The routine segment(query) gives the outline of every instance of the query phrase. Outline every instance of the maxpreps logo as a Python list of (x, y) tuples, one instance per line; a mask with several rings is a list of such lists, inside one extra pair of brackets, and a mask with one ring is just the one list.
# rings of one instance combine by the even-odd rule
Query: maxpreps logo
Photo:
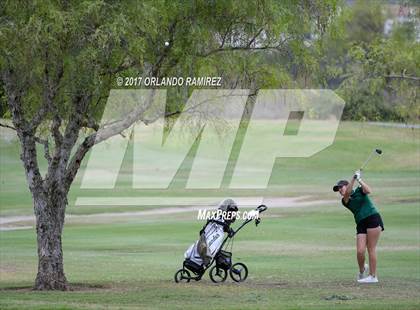
[[(87, 190), (113, 190), (112, 198), (102, 194), (94, 197), (79, 197), (76, 204), (143, 205), (190, 205), (198, 200), (192, 196), (200, 196), (204, 205), (222, 198), (213, 196), (222, 185), (229, 190), (244, 189), (256, 190), (267, 188), (275, 160), (279, 157), (309, 157), (324, 149), (333, 143), (345, 102), (331, 90), (260, 90), (250, 105), (249, 90), (235, 89), (195, 90), (184, 106), (182, 111), (174, 112), (166, 108), (166, 90), (141, 89), (143, 90), (111, 90), (102, 120), (102, 128), (98, 133), (98, 138), (107, 129), (107, 125), (127, 118), (127, 114), (134, 110), (141, 116), (139, 121), (122, 135), (115, 136), (95, 146), (90, 155), (80, 188)], [(124, 172), (132, 190), (127, 192), (127, 185), (119, 195), (116, 185), (129, 144), (132, 143), (132, 166)], [(174, 197), (168, 197), (172, 182), (180, 176), (184, 179), (183, 190), (178, 190)], [(230, 172), (226, 173), (229, 162)]]
[(197, 220), (207, 221), (210, 220), (216, 220), (221, 219), (229, 221), (234, 220), (241, 220), (239, 219), (248, 220), (255, 220), (259, 219), (260, 215), (258, 211), (257, 210), (243, 211), (231, 211), (233, 212), (224, 211), (220, 209), (214, 210), (200, 209), (198, 212), (197, 216)]

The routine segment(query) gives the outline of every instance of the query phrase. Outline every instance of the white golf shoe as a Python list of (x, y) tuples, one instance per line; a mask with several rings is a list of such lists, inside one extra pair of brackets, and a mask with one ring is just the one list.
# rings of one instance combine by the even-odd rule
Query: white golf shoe
[(361, 274), (359, 271), (357, 278), (357, 280), (360, 280), (367, 277), (369, 274), (369, 268), (368, 264), (365, 264), (364, 266), (364, 270)]
[(379, 282), (376, 276), (375, 276), (370, 275), (365, 278), (361, 279), (356, 282), (360, 283), (377, 283)]

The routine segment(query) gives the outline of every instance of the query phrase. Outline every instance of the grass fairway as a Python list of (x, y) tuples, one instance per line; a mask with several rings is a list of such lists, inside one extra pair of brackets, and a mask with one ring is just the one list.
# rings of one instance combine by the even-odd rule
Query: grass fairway
[[(235, 238), (233, 259), (248, 264), (249, 276), (246, 282), (238, 284), (229, 279), (223, 284), (213, 284), (206, 274), (202, 281), (185, 284), (175, 284), (172, 277), (182, 263), (184, 250), (196, 239), (203, 223), (195, 220), (197, 213), (182, 213), (164, 216), (129, 216), (99, 220), (93, 215), (106, 212), (133, 211), (137, 207), (75, 207), (74, 202), (77, 196), (102, 195), (113, 195), (104, 191), (87, 192), (80, 189), (80, 175), (73, 187), (67, 214), (92, 214), (91, 220), (69, 220), (64, 229), (63, 242), (66, 275), (74, 290), (69, 292), (34, 292), (30, 289), (37, 271), (36, 238), (34, 229), (0, 231), (0, 309), (265, 309), (420, 309), (420, 130), (394, 128), (343, 122), (332, 146), (308, 159), (278, 159), (270, 180), (270, 186), (263, 194), (270, 197), (307, 196), (332, 202), (319, 205), (290, 208), (272, 208), (267, 211), (260, 226), (249, 225)], [(339, 205), (337, 197), (331, 190), (332, 184), (339, 178), (348, 177), (363, 161), (369, 152), (376, 147), (382, 148), (384, 153), (381, 159), (372, 161), (364, 177), (373, 189), (372, 197), (381, 212), (385, 225), (378, 249), (378, 275), (380, 282), (376, 285), (358, 285), (355, 280), (357, 269), (355, 253), (355, 227), (351, 213)], [(19, 147), (3, 128), (0, 144), (0, 211), (2, 217), (32, 215), (32, 206), (19, 158)], [(120, 188), (129, 192), (129, 184), (122, 178)], [(239, 194), (224, 189), (216, 196)], [(32, 223), (17, 223), (26, 227)]]

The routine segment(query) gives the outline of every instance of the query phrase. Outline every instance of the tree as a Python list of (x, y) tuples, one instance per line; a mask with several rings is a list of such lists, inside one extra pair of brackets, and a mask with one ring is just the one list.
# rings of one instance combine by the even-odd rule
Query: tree
[[(0, 70), (7, 106), (6, 116), (10, 116), (13, 125), (2, 124), (17, 131), (21, 149), (21, 158), (32, 197), (35, 214), (39, 264), (34, 288), (40, 290), (65, 290), (69, 287), (64, 272), (61, 236), (63, 230), (68, 192), (85, 156), (94, 145), (122, 132), (138, 121), (143, 121), (147, 106), (134, 107), (128, 116), (104, 128), (98, 124), (110, 89), (115, 86), (115, 76), (144, 76), (163, 77), (167, 76), (215, 74), (224, 76), (224, 87), (253, 87), (274, 86), (277, 80), (275, 73), (264, 60), (263, 54), (303, 48), (303, 37), (309, 33), (322, 33), (328, 25), (337, 8), (335, 1), (304, 0), (291, 2), (265, 1), (254, 2), (236, 1), (129, 1), (122, 3), (111, 1), (90, 1), (18, 2), (5, 0), (0, 3)], [(168, 99), (167, 113), (175, 116), (180, 110), (180, 103), (193, 90), (174, 88)], [(36, 144), (41, 144), (48, 168), (44, 177), (40, 172)]]
[[(420, 121), (420, 107), (418, 97), (418, 89), (420, 78), (420, 72), (418, 64), (420, 43), (416, 39), (416, 24), (420, 10), (413, 1), (411, 21), (400, 24), (395, 23), (391, 35), (386, 37), (383, 30), (386, 6), (378, 2), (357, 1), (353, 6), (346, 7), (334, 22), (342, 26), (330, 27), (330, 29), (339, 29), (340, 33), (328, 33), (322, 41), (322, 49), (320, 61), (322, 69), (317, 77), (326, 87), (336, 89), (346, 102), (343, 114), (343, 119), (358, 120), (416, 122)], [(405, 1), (400, 1), (402, 9)]]

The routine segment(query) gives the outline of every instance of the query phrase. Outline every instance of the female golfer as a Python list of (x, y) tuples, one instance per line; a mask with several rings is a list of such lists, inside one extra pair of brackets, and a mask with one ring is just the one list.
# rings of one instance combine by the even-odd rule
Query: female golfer
[[(359, 169), (355, 173), (350, 183), (346, 180), (339, 180), (332, 190), (341, 194), (342, 198), (342, 204), (352, 212), (356, 221), (357, 241), (357, 259), (359, 267), (358, 283), (377, 283), (378, 279), (376, 273), (377, 258), (376, 253), (376, 247), (380, 234), (385, 229), (380, 215), (374, 206), (368, 195), (372, 192), (367, 184), (362, 181)], [(368, 251), (369, 261), (369, 266), (365, 264), (365, 257), (366, 247)], [(353, 190), (356, 179), (360, 186)]]

